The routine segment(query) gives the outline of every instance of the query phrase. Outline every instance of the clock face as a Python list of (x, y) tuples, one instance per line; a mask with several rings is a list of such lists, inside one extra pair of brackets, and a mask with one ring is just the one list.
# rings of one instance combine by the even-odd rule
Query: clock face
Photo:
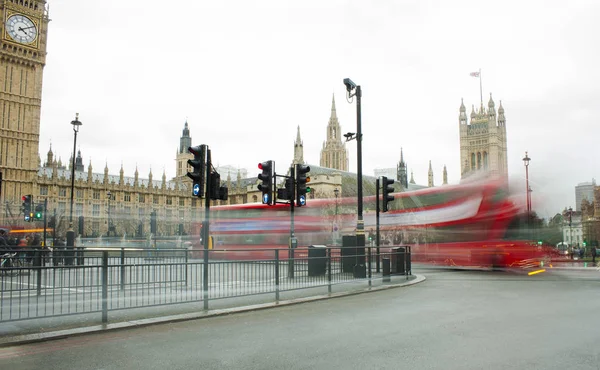
[(37, 28), (33, 21), (24, 15), (17, 14), (9, 17), (6, 22), (6, 31), (14, 41), (25, 44), (29, 44), (35, 41), (37, 37)]

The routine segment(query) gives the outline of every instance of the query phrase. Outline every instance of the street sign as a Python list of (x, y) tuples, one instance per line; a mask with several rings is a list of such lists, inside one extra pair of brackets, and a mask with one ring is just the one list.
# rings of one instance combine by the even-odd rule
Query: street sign
[(200, 190), (200, 185), (198, 184), (194, 184), (193, 189), (193, 195), (195, 196), (199, 196)]
[(300, 195), (298, 199), (299, 201), (299, 205), (302, 206), (306, 205), (306, 200), (305, 195)]
[(263, 204), (269, 204), (270, 196), (270, 194), (268, 193), (264, 193), (263, 196)]

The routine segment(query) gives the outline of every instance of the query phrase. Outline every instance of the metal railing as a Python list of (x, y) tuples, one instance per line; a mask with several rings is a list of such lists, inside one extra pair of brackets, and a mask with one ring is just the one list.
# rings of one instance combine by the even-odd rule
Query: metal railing
[[(3, 266), (0, 272), (0, 322), (35, 319), (50, 317), (81, 314), (100, 313), (104, 323), (108, 322), (109, 311), (198, 302), (203, 302), (206, 309), (208, 301), (262, 294), (273, 294), (276, 301), (280, 299), (280, 292), (327, 286), (331, 294), (332, 285), (367, 279), (370, 287), (372, 280), (385, 277), (374, 272), (376, 255), (367, 247), (364, 254), (359, 255), (345, 248), (319, 246), (294, 249), (292, 260), (288, 249), (250, 249), (222, 251), (208, 251), (209, 260), (207, 264), (202, 259), (191, 259), (189, 251), (181, 249), (160, 250), (115, 248), (107, 249), (55, 249), (52, 253), (42, 250), (21, 250), (15, 254), (3, 257)], [(381, 254), (380, 259), (403, 260), (402, 274), (410, 275), (410, 247), (401, 251), (404, 257), (400, 258), (400, 251), (391, 249)], [(358, 262), (365, 275), (357, 274), (355, 266)], [(204, 269), (208, 269), (207, 285), (203, 281)], [(237, 259), (235, 254), (245, 254), (244, 260)], [(249, 255), (256, 254), (260, 258), (248, 259)]]

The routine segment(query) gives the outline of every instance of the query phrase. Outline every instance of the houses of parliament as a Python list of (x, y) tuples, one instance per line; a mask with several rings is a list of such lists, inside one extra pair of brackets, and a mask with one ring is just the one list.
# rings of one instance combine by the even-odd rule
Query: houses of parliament
[[(94, 171), (91, 161), (85, 167), (80, 150), (66, 164), (57, 159), (50, 146), (42, 161), (40, 155), (41, 102), (43, 71), (46, 61), (46, 50), (49, 19), (46, 0), (0, 0), (0, 177), (0, 226), (30, 228), (34, 225), (24, 223), (21, 196), (31, 194), (35, 204), (47, 203), (47, 217), (55, 216), (57, 234), (66, 233), (71, 204), (71, 172), (74, 165), (73, 228), (85, 237), (134, 235), (145, 236), (150, 232), (150, 215), (154, 210), (158, 216), (157, 231), (158, 235), (172, 235), (190, 232), (192, 224), (200, 220), (203, 203), (191, 195), (191, 183), (185, 174), (190, 170), (186, 161), (192, 157), (187, 151), (192, 141), (189, 126), (185, 121), (176, 154), (176, 176), (168, 180), (164, 171), (155, 177), (154, 173), (125, 175), (123, 169), (109, 169), (106, 164), (101, 171)], [(488, 169), (506, 173), (506, 138), (504, 110), (500, 104), (497, 116), (491, 97), (487, 110), (472, 111), (470, 124), (467, 123), (464, 104), (459, 109), (461, 164), (463, 178), (473, 171)], [(326, 198), (356, 196), (356, 175), (349, 172), (348, 150), (342, 140), (341, 126), (336, 114), (335, 99), (332, 97), (331, 110), (318, 166), (310, 164), (311, 198)], [(239, 204), (261, 201), (257, 177), (247, 177), (243, 170), (227, 167), (217, 169), (229, 190), (229, 199), (216, 204)], [(398, 191), (424, 188), (408, 178), (408, 168), (401, 149), (400, 159), (390, 176), (395, 178)], [(292, 164), (304, 162), (303, 143), (298, 126), (294, 144)], [(374, 195), (375, 176), (363, 176), (364, 196)], [(430, 162), (427, 186), (434, 186), (434, 177)], [(442, 185), (447, 183), (447, 173), (444, 165)]]

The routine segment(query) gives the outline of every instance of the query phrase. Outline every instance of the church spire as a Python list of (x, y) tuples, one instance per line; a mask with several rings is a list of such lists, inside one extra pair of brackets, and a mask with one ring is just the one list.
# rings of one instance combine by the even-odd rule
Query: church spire
[(191, 138), (189, 129), (187, 119), (186, 119), (180, 140), (180, 144), (179, 153), (187, 153), (188, 149), (191, 145), (192, 138)]
[(429, 162), (428, 179), (428, 187), (432, 187), (434, 186), (433, 173), (432, 167), (431, 160)]
[(297, 136), (296, 140), (294, 144), (294, 157), (293, 164), (304, 164), (303, 153), (303, 143), (301, 139), (300, 131), (300, 127), (298, 125), (297, 130)]
[(401, 148), (401, 152), (400, 161), (397, 166), (397, 180), (401, 185), (404, 189), (408, 188), (407, 168), (407, 164), (404, 162), (403, 153), (403, 148)]
[(337, 117), (335, 103), (335, 97), (333, 94), (332, 98), (331, 113), (327, 127), (327, 131), (326, 140), (323, 144), (321, 152), (320, 166), (344, 171), (348, 171), (348, 153), (344, 143), (341, 141), (341, 128)]
[(447, 170), (446, 165), (444, 165), (443, 170), (443, 185), (447, 185), (448, 183), (447, 174)]
[(337, 119), (336, 109), (335, 102), (335, 94), (332, 94), (332, 99), (331, 114), (331, 118), (333, 118)]
[(53, 163), (53, 157), (52, 146), (50, 142), (50, 147), (48, 152), (47, 155), (47, 161), (45, 167), (51, 167)]

